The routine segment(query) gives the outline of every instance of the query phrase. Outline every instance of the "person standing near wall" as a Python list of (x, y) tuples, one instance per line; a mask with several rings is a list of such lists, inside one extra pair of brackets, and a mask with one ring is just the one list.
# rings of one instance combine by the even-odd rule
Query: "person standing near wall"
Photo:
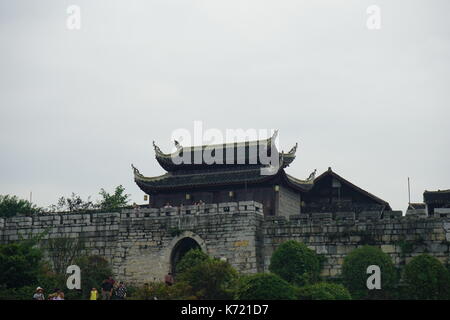
[(36, 288), (36, 292), (33, 296), (33, 300), (45, 300), (45, 297), (43, 293), (44, 292), (43, 288), (39, 287)]
[(165, 277), (165, 284), (169, 286), (173, 285), (174, 281), (173, 277), (171, 272), (169, 272)]
[(102, 284), (101, 286), (102, 288), (102, 300), (110, 300), (111, 298), (113, 287), (113, 285), (110, 279), (105, 279)]
[(91, 292), (90, 293), (90, 300), (97, 300), (98, 298), (98, 292), (96, 288), (92, 288)]
[(118, 288), (116, 290), (116, 298), (119, 300), (124, 300), (126, 298), (127, 290), (123, 282), (121, 281), (119, 284)]

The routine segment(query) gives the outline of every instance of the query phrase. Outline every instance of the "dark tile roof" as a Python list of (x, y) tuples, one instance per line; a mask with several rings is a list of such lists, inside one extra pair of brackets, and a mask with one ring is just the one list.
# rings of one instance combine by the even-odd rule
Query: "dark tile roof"
[(427, 191), (425, 191), (423, 195), (424, 201), (425, 203), (429, 203), (444, 204), (450, 203), (450, 189), (446, 189), (448, 190)]
[(243, 170), (215, 171), (199, 173), (178, 174), (168, 173), (158, 177), (153, 177), (151, 178), (135, 176), (135, 180), (138, 185), (144, 192), (150, 193), (152, 191), (187, 188), (192, 188), (210, 186), (242, 184), (248, 183), (248, 184), (264, 182), (275, 177), (268, 175), (261, 175), (260, 168), (257, 169)]
[[(164, 153), (154, 142), (155, 155), (156, 159), (163, 169), (169, 172), (206, 169), (214, 167), (216, 168), (231, 167), (240, 167), (243, 165), (262, 167), (268, 165), (267, 160), (259, 156), (262, 154), (269, 157), (275, 152), (279, 160), (282, 167), (286, 167), (290, 165), (295, 158), (295, 154), (297, 147), (297, 143), (288, 153), (279, 152), (273, 143), (275, 135), (271, 138), (264, 140), (228, 143), (213, 145), (191, 146), (183, 147), (176, 141), (177, 151), (170, 153)], [(213, 164), (206, 163), (203, 154), (208, 154), (218, 162)]]
[(336, 173), (332, 171), (331, 167), (329, 167), (327, 171), (326, 171), (316, 178), (314, 179), (314, 183), (315, 183), (326, 177), (331, 175), (332, 176), (342, 183), (348, 186), (354, 190), (368, 197), (374, 201), (375, 202), (384, 206), (385, 206), (385, 210), (391, 210), (389, 203), (381, 199), (361, 188), (355, 185), (342, 177)]

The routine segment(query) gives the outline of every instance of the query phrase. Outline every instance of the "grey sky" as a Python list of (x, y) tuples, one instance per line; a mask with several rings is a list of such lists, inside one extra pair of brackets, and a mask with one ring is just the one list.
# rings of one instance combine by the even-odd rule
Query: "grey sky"
[[(298, 157), (286, 172), (303, 179), (316, 168), (320, 174), (330, 166), (339, 174), (359, 186), (389, 202), (394, 209), (404, 210), (407, 204), (407, 177), (411, 176), (413, 201), (421, 201), (423, 191), (450, 188), (449, 146), (450, 58), (450, 2), (445, 0), (417, 1), (408, 0), (370, 1), (219, 0), (47, 1), (0, 0), (0, 194), (15, 194), (26, 199), (32, 190), (37, 205), (46, 206), (73, 192), (96, 198), (101, 187), (110, 190), (122, 183), (135, 202), (143, 203), (143, 194), (133, 181), (131, 162), (147, 177), (164, 173), (155, 160), (151, 142), (155, 139), (163, 150), (170, 151), (173, 145), (169, 137), (176, 128), (193, 129), (193, 120), (202, 120), (205, 128), (279, 128), (281, 147), (286, 151), (299, 141)], [(66, 28), (67, 8), (71, 3), (81, 7), (81, 31), (71, 31)], [(381, 30), (368, 30), (366, 8), (374, 4), (381, 8)]]

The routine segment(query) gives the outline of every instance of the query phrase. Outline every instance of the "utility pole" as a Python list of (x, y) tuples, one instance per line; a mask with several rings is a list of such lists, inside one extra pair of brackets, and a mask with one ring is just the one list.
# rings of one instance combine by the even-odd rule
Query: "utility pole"
[(408, 176), (408, 202), (409, 206), (411, 202), (410, 193), (410, 179)]

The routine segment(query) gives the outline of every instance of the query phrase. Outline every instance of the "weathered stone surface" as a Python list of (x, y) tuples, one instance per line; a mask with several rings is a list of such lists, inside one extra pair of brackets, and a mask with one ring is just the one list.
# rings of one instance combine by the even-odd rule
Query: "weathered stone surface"
[[(242, 201), (216, 204), (209, 204), (179, 208), (144, 208), (125, 210), (119, 213), (67, 214), (57, 214), (29, 217), (16, 217), (8, 219), (0, 219), (0, 242), (5, 243), (41, 233), (48, 229), (47, 238), (69, 237), (74, 239), (83, 238), (87, 253), (104, 255), (112, 264), (116, 277), (126, 281), (139, 282), (161, 280), (170, 269), (173, 251), (182, 239), (190, 238), (196, 241), (202, 249), (210, 255), (228, 261), (241, 272), (248, 273), (267, 271), (272, 253), (282, 243), (288, 240), (296, 240), (302, 242), (326, 258), (322, 275), (333, 277), (340, 273), (344, 257), (354, 249), (366, 244), (377, 246), (390, 255), (397, 266), (406, 262), (415, 255), (427, 252), (447, 263), (449, 259), (450, 223), (450, 217), (433, 217), (401, 216), (401, 212), (389, 211), (383, 213), (377, 212), (363, 212), (357, 216), (352, 212), (297, 214), (289, 216), (262, 216), (262, 204), (251, 201)], [(413, 249), (411, 253), (402, 251), (399, 242), (410, 242)], [(286, 206), (284, 213), (297, 210), (296, 206)]]

